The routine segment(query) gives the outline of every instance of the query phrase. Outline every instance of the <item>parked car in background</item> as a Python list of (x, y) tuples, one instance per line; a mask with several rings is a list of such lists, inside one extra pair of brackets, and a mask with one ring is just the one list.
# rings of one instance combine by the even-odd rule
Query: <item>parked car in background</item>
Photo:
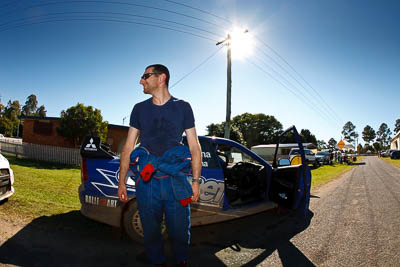
[[(308, 149), (304, 149), (304, 152), (306, 160), (308, 164), (312, 164), (315, 167), (320, 165), (318, 161), (317, 162), (315, 154), (312, 151)], [(298, 148), (292, 148), (289, 153), (289, 158), (291, 161), (293, 157), (300, 155), (300, 149)]]
[(393, 151), (390, 155), (390, 158), (393, 159), (400, 159), (400, 151), (398, 150)]
[(318, 151), (315, 156), (317, 161), (320, 163), (318, 164), (329, 164), (330, 162), (330, 152), (328, 151)]
[(395, 149), (389, 149), (391, 150), (386, 150), (382, 153), (382, 157), (390, 157), (392, 152), (397, 151), (399, 150)]
[(10, 167), (8, 160), (1, 154), (0, 155), (0, 201), (4, 200), (11, 196), (14, 192), (13, 184), (14, 182), (14, 175), (12, 170)]

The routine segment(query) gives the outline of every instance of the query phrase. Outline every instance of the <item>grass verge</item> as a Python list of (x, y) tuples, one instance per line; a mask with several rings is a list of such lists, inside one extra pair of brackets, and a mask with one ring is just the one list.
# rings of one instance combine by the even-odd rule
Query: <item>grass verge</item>
[[(333, 164), (335, 165), (324, 165), (317, 168), (311, 170), (312, 176), (312, 181), (311, 186), (312, 190), (334, 179), (339, 177), (343, 174), (349, 171), (357, 166), (358, 165), (337, 164)], [(356, 162), (354, 163), (359, 163), (362, 159), (364, 157), (358, 157)]]
[(400, 159), (392, 159), (389, 157), (381, 157), (381, 159), (389, 163), (389, 164), (393, 164), (392, 165), (400, 168)]
[(15, 193), (9, 198), (8, 202), (0, 206), (0, 212), (4, 213), (7, 217), (17, 218), (22, 221), (29, 221), (34, 218), (41, 216), (48, 216), (68, 212), (72, 210), (79, 210), (80, 204), (78, 194), (78, 187), (80, 183), (80, 171), (79, 167), (75, 166), (64, 165), (56, 163), (45, 163), (37, 161), (12, 157), (7, 157), (14, 172), (15, 181), (14, 183)]

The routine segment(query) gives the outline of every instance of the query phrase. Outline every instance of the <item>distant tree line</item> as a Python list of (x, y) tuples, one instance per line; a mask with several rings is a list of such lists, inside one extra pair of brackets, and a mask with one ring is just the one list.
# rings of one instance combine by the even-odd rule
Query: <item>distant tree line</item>
[[(260, 144), (267, 144), (276, 143), (278, 137), (284, 130), (281, 123), (272, 115), (243, 113), (234, 117), (231, 121), (231, 126), (230, 139), (234, 140), (248, 147)], [(359, 146), (362, 153), (369, 150), (373, 152), (386, 149), (390, 146), (391, 136), (392, 132), (386, 123), (382, 123), (376, 132), (372, 127), (368, 125), (363, 128), (362, 137), (366, 144), (363, 148), (360, 144)], [(303, 143), (312, 143), (320, 149), (335, 149), (338, 141), (331, 137), (327, 143), (323, 140), (319, 140), (307, 129), (301, 129), (299, 132)], [(343, 126), (342, 135), (344, 140), (350, 143), (354, 143), (359, 138), (359, 134), (355, 131), (356, 127), (350, 120)], [(212, 123), (206, 127), (208, 136), (224, 137), (224, 132), (225, 122), (219, 123)], [(294, 135), (289, 133), (283, 140), (282, 143), (296, 143)], [(396, 133), (400, 131), (400, 119), (396, 119), (394, 131)]]
[[(358, 145), (359, 150), (363, 153), (368, 151), (375, 152), (386, 149), (390, 148), (390, 144), (392, 137), (392, 133), (390, 129), (386, 123), (382, 123), (376, 132), (369, 124), (365, 126), (362, 132), (362, 138), (365, 142), (364, 148), (362, 145)], [(342, 131), (343, 139), (348, 142), (352, 143), (358, 138), (358, 134), (355, 130), (356, 126), (352, 122), (348, 121), (344, 126)], [(396, 119), (394, 126), (394, 132), (395, 134), (400, 131), (400, 119)]]

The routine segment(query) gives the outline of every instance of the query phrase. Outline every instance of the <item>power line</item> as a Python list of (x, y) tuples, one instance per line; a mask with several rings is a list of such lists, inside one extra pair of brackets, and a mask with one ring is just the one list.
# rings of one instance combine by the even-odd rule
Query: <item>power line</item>
[(219, 16), (207, 11), (185, 4), (174, 1), (168, 0), (161, 0), (163, 1), (171, 3), (182, 6), (201, 12), (205, 14), (210, 15), (214, 17), (224, 21), (232, 25), (233, 23), (229, 20), (220, 16)]
[(118, 19), (96, 18), (67, 18), (63, 19), (55, 19), (47, 20), (36, 22), (31, 22), (23, 24), (16, 25), (0, 30), (0, 32), (6, 31), (11, 29), (40, 24), (51, 22), (80, 21), (99, 21), (112, 22), (127, 23), (153, 27), (160, 28), (177, 32), (183, 33), (201, 38), (215, 42), (216, 42), (216, 40), (202, 35), (189, 32), (168, 27), (161, 25), (147, 23), (132, 21), (122, 20)]
[(172, 88), (178, 84), (180, 82), (191, 74), (203, 65), (219, 52), (223, 47), (222, 45), (221, 47), (218, 47), (220, 48), (216, 50), (213, 54), (208, 57), (197, 66), (190, 71), (190, 72), (185, 75), (171, 86), (170, 88)]
[(318, 97), (327, 107), (336, 117), (338, 120), (343, 121), (337, 114), (326, 102), (314, 88), (310, 83), (306, 81), (304, 77), (298, 72), (296, 71), (294, 67), (290, 64), (276, 51), (270, 46), (261, 40), (261, 39), (256, 36), (255, 37), (256, 39), (266, 47), (269, 49), (276, 55), (300, 77), (315, 93)]
[(306, 101), (308, 101), (307, 98), (303, 97), (305, 96), (301, 94), (300, 95), (295, 91), (290, 88), (283, 83), (261, 67), (249, 59), (247, 60), (265, 74), (267, 75), (275, 81), (285, 88), (290, 92), (308, 107), (310, 108), (320, 116), (322, 115), (325, 116), (323, 119), (329, 121), (330, 121), (329, 118), (327, 118), (325, 114), (319, 112), (314, 106), (314, 105), (307, 104)]
[(203, 22), (204, 23), (218, 27), (224, 29), (224, 28), (219, 25), (199, 18), (178, 12), (166, 9), (150, 6), (146, 5), (136, 4), (125, 2), (119, 2), (103, 1), (95, 0), (91, 1), (83, 0), (70, 0), (68, 1), (48, 2), (40, 4), (32, 5), (27, 7), (15, 9), (15, 10), (1, 14), (0, 17), (3, 17), (16, 12), (31, 9), (33, 8), (47, 6), (61, 4), (85, 3), (99, 3), (108, 4), (123, 5), (139, 7), (150, 9), (157, 10), (182, 16)]
[(110, 12), (92, 11), (74, 11), (72, 12), (60, 12), (44, 14), (36, 16), (26, 17), (27, 18), (18, 19), (6, 22), (2, 24), (0, 24), (0, 27), (11, 24), (16, 22), (41, 18), (49, 16), (67, 15), (72, 14), (84, 14), (82, 15), (91, 14), (106, 14), (124, 16), (137, 17), (142, 18), (151, 19), (159, 21), (171, 23), (191, 28), (200, 31), (208, 33), (215, 36), (219, 38), (220, 36), (210, 31), (202, 29), (201, 28), (182, 23), (177, 22), (169, 20), (161, 19), (153, 17), (140, 15), (129, 13)]
[[(307, 93), (311, 96), (311, 99), (315, 99), (316, 103), (310, 100), (309, 101), (311, 104), (317, 106), (321, 111), (326, 113), (331, 119), (336, 120), (339, 122), (336, 117), (332, 115), (332, 112), (322, 105), (318, 105), (318, 101), (312, 93), (295, 77), (284, 68), (274, 59), (268, 55), (263, 51), (260, 48), (256, 47), (259, 51), (275, 63), (282, 70), (287, 74), (303, 88), (304, 88)], [(260, 59), (265, 65), (269, 67), (272, 71), (278, 75), (293, 87), (297, 90), (300, 91), (297, 87), (292, 84), (265, 62)], [(307, 98), (305, 95), (303, 96)]]

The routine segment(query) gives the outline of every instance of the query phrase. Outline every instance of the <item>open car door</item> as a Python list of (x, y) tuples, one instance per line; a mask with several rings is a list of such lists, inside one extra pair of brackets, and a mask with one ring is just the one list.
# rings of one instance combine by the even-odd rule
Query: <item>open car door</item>
[[(280, 135), (276, 147), (272, 167), (272, 176), (270, 194), (270, 199), (275, 202), (284, 207), (297, 210), (305, 215), (309, 207), (311, 180), (311, 171), (305, 159), (304, 149), (295, 126), (291, 126)], [(298, 158), (294, 157), (291, 162), (288, 158), (277, 158), (279, 145), (284, 136), (290, 132), (292, 132), (300, 150), (300, 154)]]

